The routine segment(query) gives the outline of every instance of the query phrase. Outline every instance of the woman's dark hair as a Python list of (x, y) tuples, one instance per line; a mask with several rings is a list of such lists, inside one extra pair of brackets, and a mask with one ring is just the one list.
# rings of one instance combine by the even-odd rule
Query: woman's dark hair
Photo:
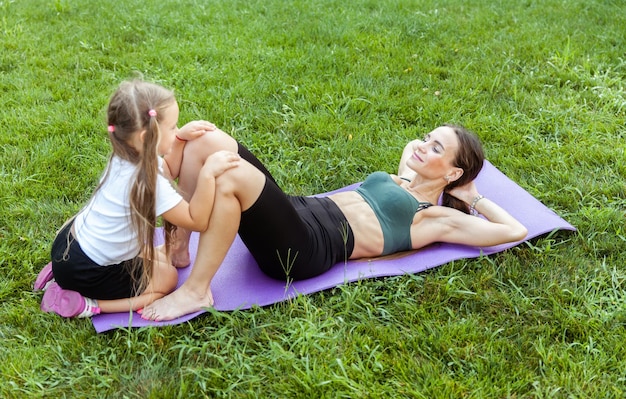
[(477, 135), (461, 126), (449, 124), (443, 125), (451, 128), (456, 133), (459, 144), (456, 156), (453, 162), (454, 166), (461, 168), (463, 172), (462, 176), (458, 179), (450, 183), (444, 188), (444, 192), (442, 198), (442, 205), (457, 209), (465, 213), (469, 213), (469, 206), (464, 202), (449, 194), (448, 191), (453, 188), (458, 186), (462, 186), (474, 180), (482, 168), (485, 157), (482, 145)]

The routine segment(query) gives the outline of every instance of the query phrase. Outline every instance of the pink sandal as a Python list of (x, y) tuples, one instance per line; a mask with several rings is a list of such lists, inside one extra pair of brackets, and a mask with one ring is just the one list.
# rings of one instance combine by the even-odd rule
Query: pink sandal
[(53, 312), (63, 317), (70, 318), (76, 317), (79, 318), (91, 317), (100, 313), (100, 309), (95, 300), (84, 297), (79, 292), (62, 289), (56, 282), (52, 281), (48, 286), (43, 296), (41, 304), (41, 310), (45, 312)]
[(34, 291), (45, 291), (50, 283), (55, 280), (52, 271), (52, 266), (51, 261), (40, 271), (34, 283), (33, 288)]

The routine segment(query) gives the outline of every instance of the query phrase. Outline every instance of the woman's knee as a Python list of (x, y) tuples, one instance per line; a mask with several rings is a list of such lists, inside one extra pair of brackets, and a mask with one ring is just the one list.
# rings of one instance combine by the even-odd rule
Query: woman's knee
[(207, 133), (193, 140), (189, 141), (185, 144), (184, 154), (185, 158), (194, 158), (203, 160), (213, 153), (222, 150), (226, 150), (234, 152), (237, 152), (238, 146), (237, 141), (229, 135), (221, 130), (217, 129)]
[(228, 170), (216, 178), (216, 196), (223, 196), (236, 197), (243, 205), (255, 201), (261, 193), (265, 185), (266, 177), (262, 172), (245, 160), (241, 160), (240, 164), (236, 167)]

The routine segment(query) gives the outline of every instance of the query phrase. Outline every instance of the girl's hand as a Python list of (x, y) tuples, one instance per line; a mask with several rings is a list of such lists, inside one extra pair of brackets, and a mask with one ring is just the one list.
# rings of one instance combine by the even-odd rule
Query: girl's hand
[(237, 167), (240, 163), (241, 159), (240, 155), (236, 153), (229, 151), (224, 150), (213, 153), (206, 160), (201, 170), (209, 174), (215, 178), (219, 176), (229, 169)]
[(193, 121), (186, 124), (179, 129), (177, 135), (179, 139), (187, 141), (193, 140), (207, 133), (215, 130), (216, 126), (212, 123), (207, 121), (200, 120), (198, 121)]
[(479, 193), (473, 181), (462, 186), (458, 186), (451, 189), (447, 192), (451, 195), (462, 201), (466, 202), (467, 204), (471, 204), (474, 199), (479, 195)]

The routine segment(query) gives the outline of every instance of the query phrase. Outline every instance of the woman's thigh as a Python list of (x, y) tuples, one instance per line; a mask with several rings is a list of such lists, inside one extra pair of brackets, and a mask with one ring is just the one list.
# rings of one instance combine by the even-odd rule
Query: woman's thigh
[(254, 204), (242, 214), (239, 230), (240, 236), (263, 271), (273, 278), (284, 279), (296, 272), (292, 267), (299, 267), (295, 264), (308, 256), (310, 232), (307, 225), (303, 222), (287, 195), (271, 180), (267, 179), (265, 186)]

